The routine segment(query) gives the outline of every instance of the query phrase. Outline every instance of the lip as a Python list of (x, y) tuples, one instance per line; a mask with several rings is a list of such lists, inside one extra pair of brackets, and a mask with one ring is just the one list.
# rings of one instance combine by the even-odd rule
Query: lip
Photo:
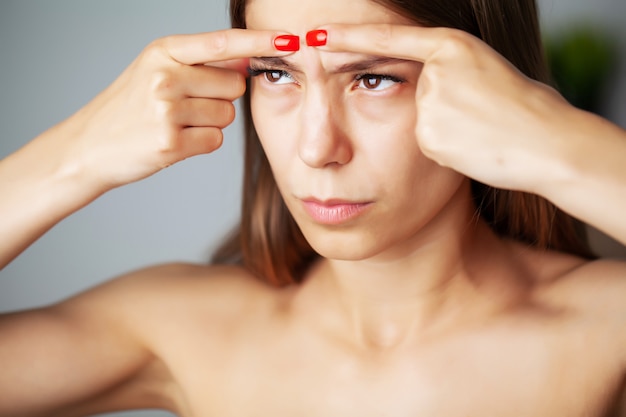
[(336, 199), (320, 200), (313, 198), (301, 199), (305, 210), (314, 221), (320, 224), (329, 225), (339, 225), (354, 219), (364, 213), (371, 204), (371, 202), (359, 202)]

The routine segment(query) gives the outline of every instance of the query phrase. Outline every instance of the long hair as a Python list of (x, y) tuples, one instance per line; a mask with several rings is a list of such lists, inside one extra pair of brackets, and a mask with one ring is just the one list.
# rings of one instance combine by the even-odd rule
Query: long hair
[[(214, 255), (213, 263), (233, 263), (242, 265), (265, 281), (278, 286), (299, 282), (308, 268), (318, 256), (307, 242), (289, 212), (280, 195), (269, 164), (253, 125), (250, 109), (250, 96), (248, 91), (243, 99), (245, 123), (245, 152), (243, 198), (240, 224)], [(529, 77), (545, 83), (550, 81), (541, 41), (536, 0), (373, 0), (422, 26), (431, 27), (448, 27), (463, 30), (483, 40)], [(471, 189), (477, 212), (497, 235), (519, 241), (536, 248), (555, 250), (587, 258), (594, 258), (586, 240), (583, 224), (560, 210), (546, 199), (532, 194), (495, 188), (472, 180)], [(245, 15), (246, 0), (230, 0), (231, 24), (233, 28), (246, 28)]]

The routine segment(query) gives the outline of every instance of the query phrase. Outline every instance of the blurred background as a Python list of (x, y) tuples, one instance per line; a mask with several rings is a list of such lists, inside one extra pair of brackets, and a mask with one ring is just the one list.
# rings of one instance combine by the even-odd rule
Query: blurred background
[[(238, 215), (242, 163), (241, 126), (237, 123), (227, 129), (224, 148), (211, 155), (197, 157), (174, 166), (142, 182), (114, 190), (58, 225), (0, 273), (0, 312), (27, 308), (52, 303), (127, 271), (158, 263), (177, 261), (203, 262), (236, 220)], [(152, 39), (170, 34), (209, 31), (228, 27), (227, 0), (107, 0), (1, 0), (0, 5), (0, 101), (0, 158), (10, 154), (38, 134), (72, 114), (113, 81), (117, 76)], [(626, 0), (539, 0), (546, 45), (558, 86), (571, 101), (626, 127)], [(602, 256), (626, 259), (626, 248), (592, 230), (591, 241)], [(159, 410), (114, 414), (118, 417), (163, 417), (172, 415)]]
[[(579, 107), (596, 113), (626, 128), (626, 0), (602, 0), (595, 2), (580, 0), (538, 0), (546, 49), (556, 86), (568, 100)], [(595, 230), (590, 228), (589, 237), (592, 245), (601, 256), (626, 259), (626, 248)]]

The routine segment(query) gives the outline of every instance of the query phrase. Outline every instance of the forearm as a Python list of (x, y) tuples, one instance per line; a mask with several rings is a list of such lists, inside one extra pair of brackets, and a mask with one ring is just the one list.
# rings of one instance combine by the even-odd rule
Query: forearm
[(571, 115), (577, 120), (570, 120), (572, 129), (562, 152), (560, 165), (555, 181), (547, 181), (542, 185), (539, 193), (552, 201), (562, 209), (626, 245), (626, 131), (619, 127), (595, 115), (577, 110)]
[(66, 124), (61, 124), (44, 133), (13, 154), (0, 161), (0, 251), (0, 269), (2, 269), (30, 245), (61, 220), (98, 197), (104, 190), (96, 188), (93, 181), (89, 182), (80, 164), (71, 159), (71, 155), (64, 154), (64, 144), (67, 140), (66, 136), (74, 134)]

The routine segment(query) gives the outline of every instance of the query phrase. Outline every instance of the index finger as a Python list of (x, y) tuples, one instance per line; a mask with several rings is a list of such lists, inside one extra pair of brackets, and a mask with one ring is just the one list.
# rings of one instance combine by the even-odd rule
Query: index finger
[(334, 24), (320, 27), (321, 30), (326, 30), (327, 34), (326, 45), (318, 47), (322, 50), (337, 52), (352, 52), (378, 56), (384, 56), (393, 58), (423, 62), (427, 62), (439, 48), (445, 38), (450, 36), (451, 29), (387, 24)]
[(212, 62), (264, 56), (284, 56), (292, 53), (277, 50), (274, 45), (275, 38), (280, 35), (285, 35), (285, 32), (253, 30), (245, 29), (228, 29), (213, 32), (193, 34), (175, 35), (163, 39), (163, 45), (171, 57), (179, 63), (190, 65), (204, 64)]

